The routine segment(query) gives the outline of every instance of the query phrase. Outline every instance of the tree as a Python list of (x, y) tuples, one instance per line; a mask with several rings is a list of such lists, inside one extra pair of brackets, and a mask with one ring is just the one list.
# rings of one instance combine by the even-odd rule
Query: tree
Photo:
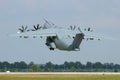
[(69, 64), (66, 60), (64, 63), (64, 70), (69, 69)]
[(93, 64), (93, 67), (96, 69), (101, 69), (103, 66), (103, 64), (99, 62), (97, 62)]
[(113, 69), (114, 68), (114, 64), (112, 63), (105, 63), (104, 66), (105, 69)]
[(10, 64), (6, 61), (2, 63), (3, 67), (4, 67), (4, 71), (7, 71), (10, 66)]
[(4, 67), (2, 62), (0, 62), (0, 69), (3, 69)]
[(28, 67), (35, 64), (33, 63), (35, 62), (30, 62), (28, 65)]
[(23, 61), (22, 60), (19, 64), (19, 68), (22, 69), (27, 69), (27, 64)]
[(86, 67), (88, 69), (92, 69), (93, 68), (93, 64), (91, 62), (87, 62)]
[(75, 64), (75, 68), (77, 69), (81, 69), (81, 65), (82, 66), (81, 62), (78, 62), (78, 60)]
[(120, 69), (120, 65), (119, 64), (115, 64), (114, 67), (114, 69)]
[(70, 70), (72, 67), (72, 69), (75, 68), (75, 63), (74, 62), (70, 62), (69, 65)]
[(46, 63), (45, 68), (46, 66), (46, 70), (51, 71), (52, 71), (52, 70), (54, 66), (51, 62), (47, 62), (49, 63)]
[(19, 68), (19, 62), (14, 62), (13, 66), (14, 64), (14, 68)]
[(29, 67), (29, 71), (32, 72), (36, 72), (40, 71), (40, 67), (38, 65), (34, 64), (30, 66)]

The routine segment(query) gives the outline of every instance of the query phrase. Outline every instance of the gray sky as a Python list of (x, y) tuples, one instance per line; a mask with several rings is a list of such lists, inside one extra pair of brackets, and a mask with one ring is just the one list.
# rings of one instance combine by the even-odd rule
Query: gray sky
[[(54, 63), (62, 63), (65, 61), (82, 61), (80, 62), (85, 63), (88, 61), (95, 62), (99, 61), (104, 63), (105, 62), (110, 62), (119, 63), (120, 65), (120, 39), (119, 41), (120, 35), (120, 0), (0, 0), (0, 61), (7, 61), (11, 62), (18, 61), (24, 61), (28, 62), (33, 61), (36, 63), (45, 63), (49, 61), (53, 62)], [(27, 39), (21, 39), (13, 37), (9, 37), (5, 35), (10, 34), (16, 33), (18, 28), (22, 25), (26, 26), (27, 24), (31, 29), (34, 24), (39, 24), (37, 23), (43, 24), (44, 20), (42, 19), (46, 19), (53, 22), (54, 23), (59, 26), (66, 27), (70, 25), (75, 25), (83, 27), (91, 27), (91, 25), (95, 32), (106, 36), (115, 38), (118, 40), (112, 40), (92, 41), (83, 41), (81, 45), (81, 51), (75, 52), (66, 52), (57, 50), (53, 51), (49, 51), (49, 49), (44, 45), (45, 43), (45, 39), (38, 39), (40, 38), (32, 39), (33, 38)]]

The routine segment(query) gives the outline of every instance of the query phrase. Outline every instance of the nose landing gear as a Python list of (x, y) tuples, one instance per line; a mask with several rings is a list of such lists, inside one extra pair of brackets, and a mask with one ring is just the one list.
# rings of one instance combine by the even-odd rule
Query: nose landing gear
[(49, 48), (50, 50), (54, 50), (54, 48)]

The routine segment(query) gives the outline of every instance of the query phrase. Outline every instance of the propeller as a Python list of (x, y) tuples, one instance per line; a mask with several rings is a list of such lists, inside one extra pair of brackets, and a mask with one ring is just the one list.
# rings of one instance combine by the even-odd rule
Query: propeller
[(26, 31), (30, 31), (26, 29), (28, 28), (28, 26), (24, 27), (23, 24), (21, 28), (18, 28), (18, 29), (21, 33)]
[(81, 33), (83, 33), (81, 29), (80, 28), (79, 26), (78, 29)]
[(84, 31), (94, 32), (93, 31), (90, 27), (87, 29), (85, 27)]
[(35, 28), (30, 30), (34, 31), (38, 30), (42, 28), (38, 23), (36, 27), (35, 24), (33, 27)]
[(72, 30), (75, 30), (76, 28), (75, 24), (74, 26), (70, 26), (71, 31)]

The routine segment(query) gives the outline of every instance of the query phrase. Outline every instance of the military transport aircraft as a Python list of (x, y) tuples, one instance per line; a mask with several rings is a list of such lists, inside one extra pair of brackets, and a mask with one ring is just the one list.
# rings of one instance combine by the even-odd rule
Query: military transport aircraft
[(17, 34), (12, 35), (12, 36), (16, 36), (20, 38), (27, 38), (31, 37), (35, 38), (38, 37), (43, 38), (41, 37), (46, 37), (46, 41), (45, 45), (48, 46), (49, 49), (52, 50), (56, 49), (68, 51), (79, 51), (80, 49), (79, 47), (83, 39), (84, 40), (93, 40), (95, 39), (100, 40), (100, 38), (98, 38), (92, 35), (87, 34), (85, 33), (89, 33), (87, 32), (91, 33), (94, 31), (90, 29), (92, 28), (90, 28), (81, 30), (81, 28), (76, 26), (71, 26), (68, 28), (59, 27), (54, 24), (53, 23), (46, 20), (45, 21), (45, 22), (43, 26), (41, 26), (38, 24), (33, 26), (33, 29), (28, 29), (27, 25), (26, 27), (22, 26), (23, 27), (19, 28)]

